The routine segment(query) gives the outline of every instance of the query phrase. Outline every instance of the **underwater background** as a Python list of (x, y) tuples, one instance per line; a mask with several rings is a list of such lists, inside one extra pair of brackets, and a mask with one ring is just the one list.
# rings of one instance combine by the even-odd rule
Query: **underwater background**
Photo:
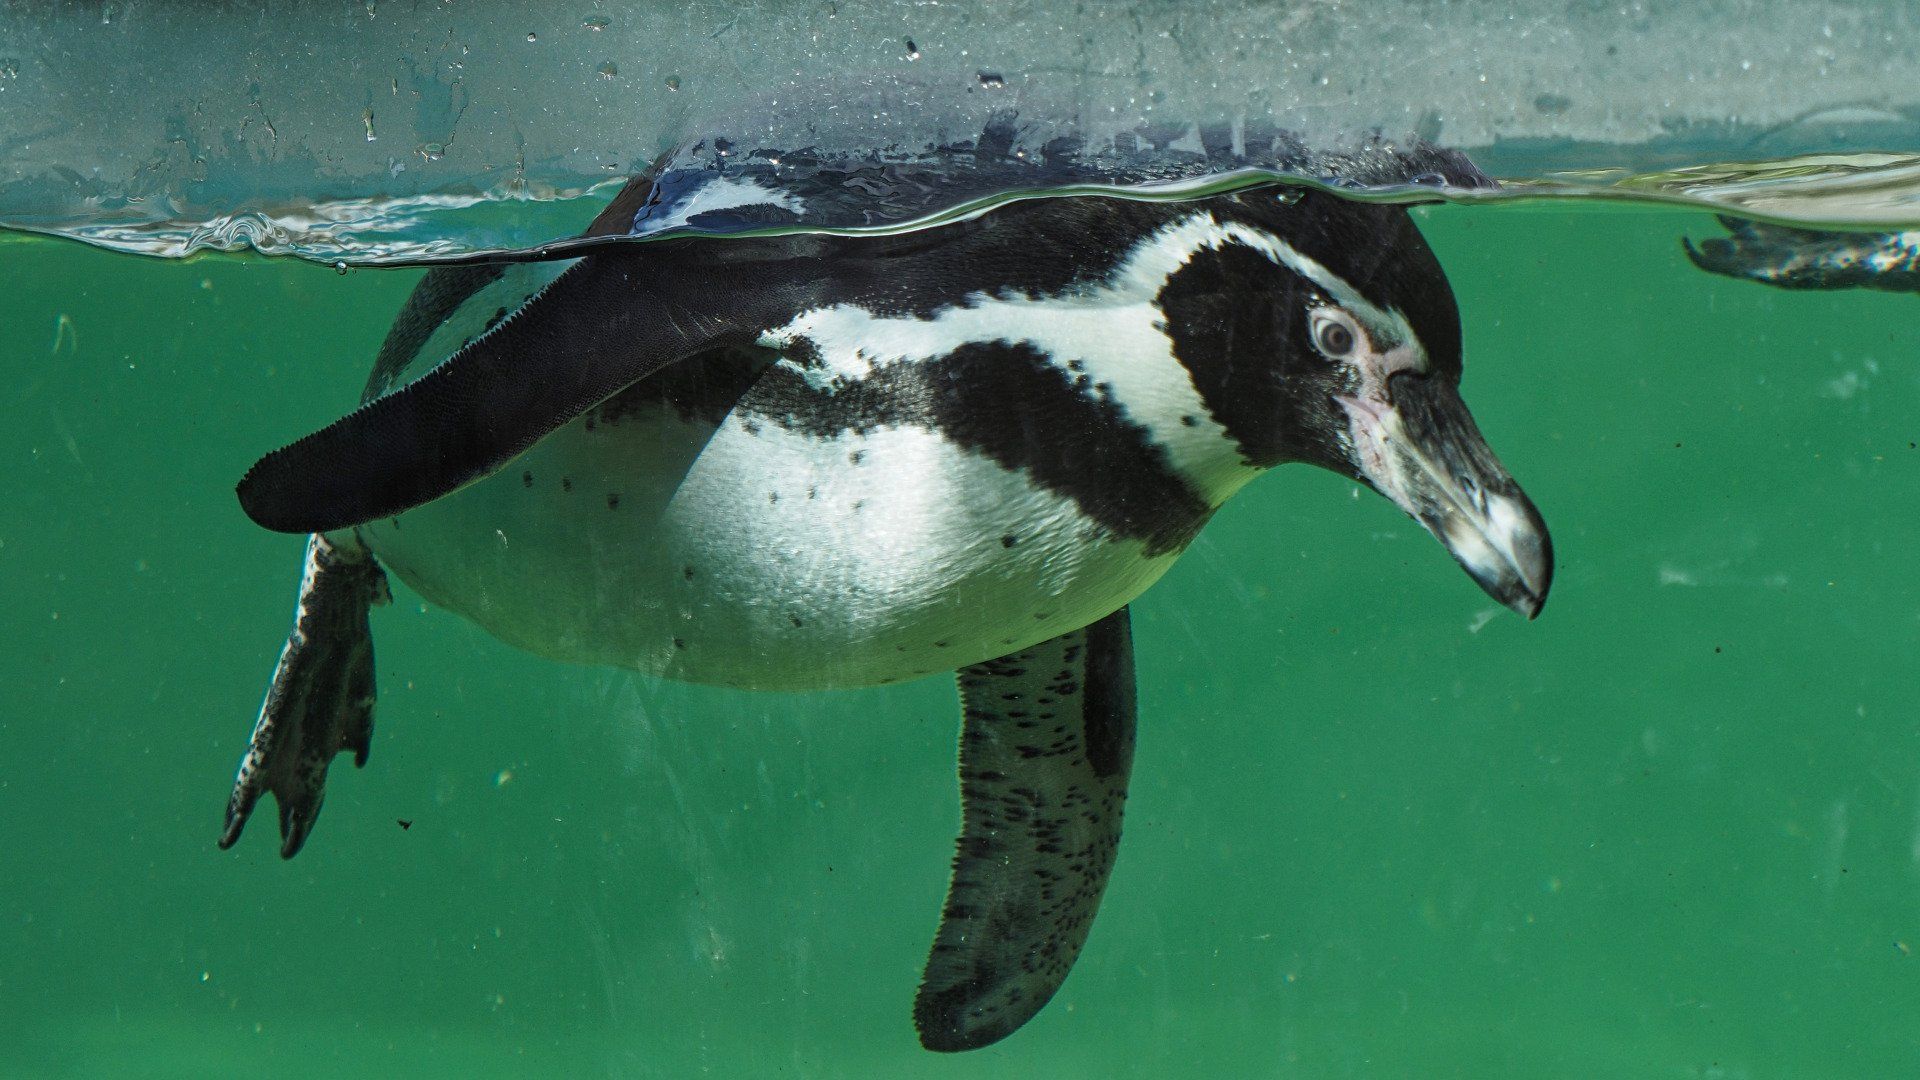
[(952, 680), (808, 696), (720, 691), (550, 663), (515, 651), (406, 591), (373, 615), (381, 695), (370, 764), (336, 768), (319, 829), (296, 861), (278, 859), (270, 812), (231, 853), (214, 848), (230, 781), (291, 618), (302, 541), (253, 527), (231, 489), (255, 457), (345, 411), (418, 270), (352, 270), (261, 257), (142, 258), (16, 235), (0, 242), (0, 881), (0, 1077), (1083, 1077), (1838, 1078), (1920, 1073), (1920, 681), (1912, 662), (1920, 642), (1920, 296), (1870, 292), (1784, 292), (1700, 272), (1679, 244), (1720, 230), (1698, 212), (1560, 203), (1415, 209), (1463, 308), (1467, 402), (1554, 531), (1558, 579), (1537, 623), (1496, 608), (1421, 530), (1381, 498), (1305, 466), (1276, 471), (1229, 504), (1169, 576), (1134, 605), (1142, 719), (1123, 851), (1087, 948), (1056, 1000), (1006, 1042), (956, 1057), (920, 1050), (908, 1013), (945, 887), (957, 818)]

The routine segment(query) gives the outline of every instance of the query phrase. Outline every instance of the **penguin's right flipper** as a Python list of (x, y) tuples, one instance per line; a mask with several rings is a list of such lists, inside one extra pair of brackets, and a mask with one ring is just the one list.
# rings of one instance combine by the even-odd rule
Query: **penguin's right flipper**
[(1892, 291), (1920, 291), (1920, 230), (1882, 233), (1823, 231), (1776, 225), (1722, 215), (1718, 219), (1730, 236), (1703, 240), (1697, 246), (1690, 240), (1682, 240), (1687, 254), (1696, 265), (1711, 272), (1791, 289), (1835, 289), (1861, 287)]
[(1135, 692), (1128, 611), (1123, 608), (1089, 626), (958, 673), (964, 716), (960, 753), (963, 823), (944, 911), (915, 1004), (914, 1019), (923, 1046), (936, 1051), (974, 1050), (1006, 1037), (1034, 1016), (1059, 989), (1085, 942), (1117, 853), (1134, 744)]

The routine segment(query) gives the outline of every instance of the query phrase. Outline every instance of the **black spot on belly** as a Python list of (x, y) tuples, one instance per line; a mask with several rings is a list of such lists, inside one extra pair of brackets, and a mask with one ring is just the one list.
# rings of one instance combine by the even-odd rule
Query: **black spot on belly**
[(684, 650), (686, 647), (686, 642), (680, 638), (676, 637), (672, 639), (672, 643), (675, 649)]
[(1198, 422), (1197, 417), (1190, 414), (1186, 414), (1181, 417), (1182, 426), (1193, 427), (1197, 426)]
[(1010, 549), (1018, 544), (1018, 537), (1012, 534), (1002, 535), (1001, 541), (1002, 547)]
[(567, 477), (563, 477), (561, 481), (561, 485), (563, 492), (571, 493), (573, 484), (571, 479)]
[(617, 509), (621, 497), (619, 493), (609, 493), (606, 498), (606, 504), (609, 510), (613, 510)]
[(789, 619), (793, 627), (800, 628), (804, 626), (803, 620), (796, 615), (789, 614)]
[(531, 489), (534, 484), (534, 479), (533, 474), (529, 471), (524, 471), (522, 477), (523, 487)]
[(769, 492), (768, 497), (769, 504), (777, 504), (779, 500), (779, 494), (776, 492)]
[(693, 565), (689, 564), (684, 566), (683, 571), (683, 575), (686, 580), (692, 580), (695, 576), (695, 569)]
[(851, 452), (848, 456), (849, 463), (856, 466), (860, 465), (863, 461), (865, 456), (865, 451), (861, 450), (856, 450)]

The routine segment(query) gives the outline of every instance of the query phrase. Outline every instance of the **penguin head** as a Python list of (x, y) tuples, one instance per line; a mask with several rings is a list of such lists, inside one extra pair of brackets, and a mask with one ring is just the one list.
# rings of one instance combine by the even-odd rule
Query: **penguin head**
[(1357, 202), (1317, 190), (1267, 187), (1212, 198), (1184, 227), (1201, 235), (1184, 267), (1169, 277), (1158, 299), (1174, 349), (1246, 467), (1261, 469), (1293, 461), (1314, 464), (1365, 484), (1394, 502), (1431, 532), (1493, 598), (1532, 618), (1547, 595), (1552, 570), (1551, 541), (1538, 511), (1488, 447), (1459, 393), (1462, 370), (1461, 327), (1454, 296), (1440, 265), (1403, 206)]

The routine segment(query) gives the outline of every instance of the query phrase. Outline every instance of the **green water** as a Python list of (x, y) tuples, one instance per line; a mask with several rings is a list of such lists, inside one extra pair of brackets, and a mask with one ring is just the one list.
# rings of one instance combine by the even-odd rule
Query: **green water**
[(227, 788), (291, 617), (301, 541), (250, 526), (230, 489), (254, 456), (342, 412), (415, 275), (237, 258), (164, 263), (41, 241), (0, 245), (0, 629), (0, 1077), (1040, 1077), (1881, 1078), (1920, 1072), (1920, 612), (1912, 582), (1920, 530), (1920, 297), (1869, 293), (1784, 293), (1695, 271), (1676, 240), (1714, 230), (1707, 218), (1653, 210), (1502, 207), (1419, 210), (1463, 305), (1469, 405), (1553, 528), (1560, 571), (1538, 623), (1498, 611), (1433, 541), (1381, 499), (1302, 466), (1278, 471), (1230, 503), (1175, 571), (1134, 607), (1143, 711), (1124, 849), (1089, 945), (1057, 1000), (1010, 1040), (959, 1058), (919, 1050), (908, 1011), (943, 893), (956, 818), (953, 691), (947, 681), (808, 697), (709, 691), (526, 657), (403, 591), (374, 617), (382, 698), (370, 766), (336, 768), (316, 836), (294, 862), (277, 859), (270, 809), (231, 854), (214, 848)]

